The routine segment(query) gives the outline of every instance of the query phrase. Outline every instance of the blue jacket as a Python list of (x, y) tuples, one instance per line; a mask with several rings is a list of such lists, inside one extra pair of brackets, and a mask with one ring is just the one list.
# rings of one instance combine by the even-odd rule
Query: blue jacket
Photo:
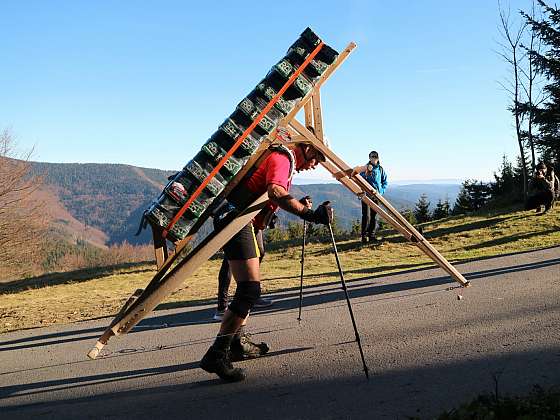
[(378, 164), (378, 165), (374, 166), (371, 174), (367, 175), (365, 171), (359, 174), (371, 185), (382, 195), (383, 195), (387, 187), (388, 183), (387, 179), (387, 175), (382, 166)]

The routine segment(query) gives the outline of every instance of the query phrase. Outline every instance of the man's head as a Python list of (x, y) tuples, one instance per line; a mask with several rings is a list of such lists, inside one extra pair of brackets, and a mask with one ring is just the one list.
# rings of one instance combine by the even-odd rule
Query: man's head
[(372, 165), (376, 166), (379, 162), (379, 156), (377, 152), (378, 151), (371, 151), (369, 154), (369, 161)]
[(303, 143), (298, 143), (295, 145), (296, 161), (296, 169), (298, 172), (304, 170), (313, 169), (321, 162), (325, 162), (325, 156), (311, 144)]

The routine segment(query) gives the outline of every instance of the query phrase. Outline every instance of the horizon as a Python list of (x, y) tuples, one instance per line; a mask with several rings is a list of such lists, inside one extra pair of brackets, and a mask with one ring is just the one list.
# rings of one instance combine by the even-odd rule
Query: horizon
[[(321, 170), (321, 174), (317, 178), (313, 172), (296, 173), (294, 177), (294, 181), (293, 185), (309, 185), (332, 184), (341, 184), (329, 174), (322, 167), (317, 167)], [(452, 185), (463, 184), (461, 183), (467, 179), (439, 178), (431, 179), (397, 179), (390, 181), (389, 185), (405, 186), (406, 185), (420, 185), (424, 184), (429, 185)], [(167, 169), (152, 167), (138, 166), (125, 163), (111, 162), (51, 162), (45, 161), (29, 160), (28, 163), (49, 164), (55, 164), (53, 165), (63, 164), (74, 165), (72, 164), (85, 165), (114, 165), (131, 166), (143, 169), (158, 170), (168, 172), (173, 172), (181, 169)]]

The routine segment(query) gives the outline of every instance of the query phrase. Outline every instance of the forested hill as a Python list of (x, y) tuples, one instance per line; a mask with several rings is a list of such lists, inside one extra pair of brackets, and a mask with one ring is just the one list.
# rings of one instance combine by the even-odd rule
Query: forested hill
[[(94, 230), (103, 232), (105, 236), (104, 241), (106, 245), (127, 241), (134, 244), (149, 242), (151, 238), (147, 230), (139, 237), (134, 236), (143, 212), (154, 198), (158, 196), (169, 175), (175, 172), (117, 164), (36, 163), (32, 163), (32, 174), (43, 176), (43, 193), (49, 197), (49, 206), (61, 209), (53, 219), (60, 226), (73, 226), (72, 234), (74, 238), (81, 237), (88, 239), (88, 233)], [(329, 199), (335, 207), (340, 226), (348, 229), (351, 222), (360, 216), (360, 201), (340, 184), (295, 185), (292, 190), (292, 194), (297, 197), (309, 194), (313, 197), (316, 204)], [(434, 205), (438, 198), (448, 198), (454, 200), (460, 185), (445, 185), (429, 184), (390, 187), (387, 196), (397, 208), (411, 208), (422, 193), (426, 193)], [(72, 224), (67, 220), (70, 216), (75, 219)]]
[(139, 237), (134, 237), (135, 230), (138, 226), (142, 213), (153, 199), (159, 194), (169, 175), (175, 172), (155, 169), (142, 168), (119, 164), (34, 163), (32, 164), (34, 175), (42, 176), (44, 185), (49, 192), (55, 195), (62, 205), (73, 217), (87, 226), (96, 228), (104, 232), (108, 236), (107, 244), (119, 243), (125, 240), (131, 243), (144, 243), (150, 240), (149, 232), (145, 232)]

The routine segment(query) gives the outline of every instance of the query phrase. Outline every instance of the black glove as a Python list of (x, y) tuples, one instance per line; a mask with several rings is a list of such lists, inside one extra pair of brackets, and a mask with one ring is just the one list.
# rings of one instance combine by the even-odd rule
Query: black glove
[(330, 205), (330, 201), (326, 201), (319, 206), (314, 210), (307, 209), (302, 213), (300, 217), (304, 220), (312, 223), (319, 224), (327, 225), (332, 222), (333, 214), (333, 210)]
[(312, 198), (310, 196), (307, 196), (303, 197), (298, 201), (302, 204), (307, 207), (309, 203), (311, 206), (312, 204)]

